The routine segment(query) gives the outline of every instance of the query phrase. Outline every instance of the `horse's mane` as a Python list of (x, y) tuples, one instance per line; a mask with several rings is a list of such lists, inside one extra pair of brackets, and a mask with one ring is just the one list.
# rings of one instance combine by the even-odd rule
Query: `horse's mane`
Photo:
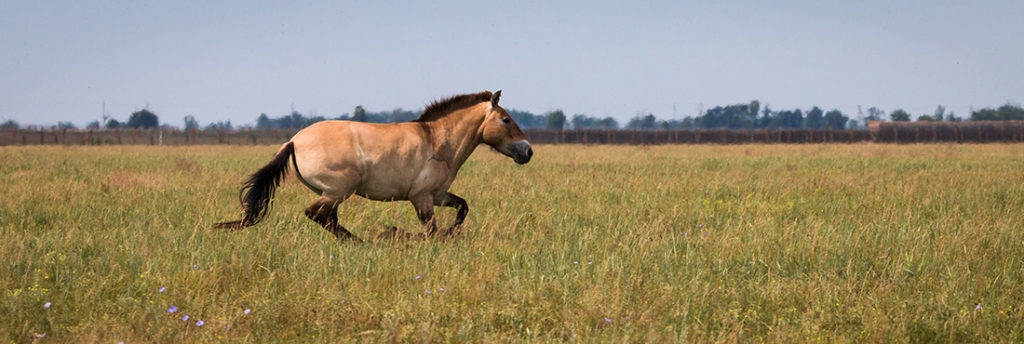
[(492, 94), (490, 91), (484, 91), (479, 93), (458, 95), (435, 101), (425, 108), (420, 117), (411, 122), (423, 122), (432, 121), (445, 116), (457, 110), (475, 105), (481, 102), (490, 101)]

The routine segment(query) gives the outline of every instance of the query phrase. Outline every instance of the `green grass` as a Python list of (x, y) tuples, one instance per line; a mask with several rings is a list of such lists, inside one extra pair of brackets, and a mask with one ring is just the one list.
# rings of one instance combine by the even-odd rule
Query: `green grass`
[[(605, 341), (656, 342), (1022, 342), (1024, 332), (1024, 145), (860, 145), (537, 146), (534, 161), (523, 167), (481, 148), (463, 168), (451, 191), (467, 199), (471, 209), (462, 235), (451, 240), (338, 242), (302, 214), (315, 195), (291, 178), (280, 190), (270, 216), (261, 224), (232, 234), (210, 229), (212, 223), (238, 217), (237, 191), (244, 177), (267, 162), (277, 147), (0, 147), (0, 258), (0, 341), (28, 342), (45, 333), (44, 341), (69, 342), (336, 342), (397, 340), (411, 342)], [(421, 230), (408, 202), (382, 203), (353, 198), (341, 205), (340, 221), (357, 235), (370, 240), (391, 224), (413, 232)], [(444, 209), (441, 223), (450, 223), (455, 212)]]

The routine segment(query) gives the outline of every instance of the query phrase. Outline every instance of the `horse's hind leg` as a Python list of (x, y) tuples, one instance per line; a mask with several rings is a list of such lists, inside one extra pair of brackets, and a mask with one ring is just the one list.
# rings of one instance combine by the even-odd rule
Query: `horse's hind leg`
[(359, 241), (359, 239), (338, 223), (337, 211), (338, 205), (345, 199), (334, 199), (324, 196), (322, 196), (312, 203), (305, 211), (306, 216), (322, 226), (327, 230), (333, 234), (339, 239), (352, 240)]
[(446, 197), (435, 202), (435, 205), (455, 208), (457, 212), (455, 220), (451, 227), (444, 231), (444, 235), (453, 235), (457, 234), (460, 227), (467, 215), (469, 210), (467, 202), (465, 200), (458, 196), (449, 192), (450, 193), (446, 193)]

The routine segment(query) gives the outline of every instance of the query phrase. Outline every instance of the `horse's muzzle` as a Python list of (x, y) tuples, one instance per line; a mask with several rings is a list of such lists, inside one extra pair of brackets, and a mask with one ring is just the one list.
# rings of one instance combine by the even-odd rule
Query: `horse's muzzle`
[(520, 165), (528, 163), (532, 159), (533, 152), (532, 148), (528, 142), (524, 140), (511, 143), (509, 150), (511, 152), (511, 156), (517, 164), (521, 164)]

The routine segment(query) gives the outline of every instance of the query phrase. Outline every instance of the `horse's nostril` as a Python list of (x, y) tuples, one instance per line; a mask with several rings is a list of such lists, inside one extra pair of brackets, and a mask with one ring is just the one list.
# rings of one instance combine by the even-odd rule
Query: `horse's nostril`
[(532, 157), (533, 153), (532, 148), (528, 148), (527, 153), (528, 156)]

